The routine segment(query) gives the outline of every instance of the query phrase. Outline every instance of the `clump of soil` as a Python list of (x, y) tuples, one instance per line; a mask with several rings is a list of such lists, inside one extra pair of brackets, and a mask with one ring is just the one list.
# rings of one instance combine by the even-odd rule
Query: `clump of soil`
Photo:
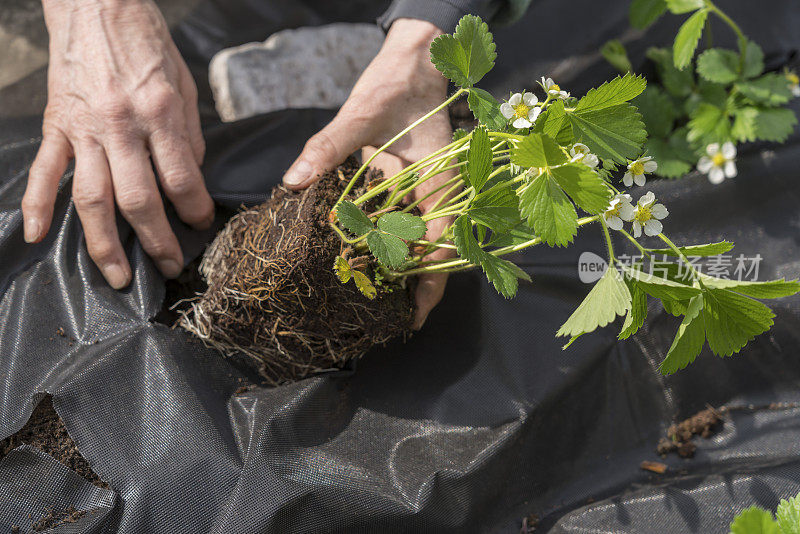
[[(352, 159), (335, 171), (327, 173), (314, 185), (302, 192), (292, 192), (282, 187), (274, 188), (270, 201), (251, 209), (245, 209), (231, 219), (205, 253), (200, 270), (209, 287), (181, 320), (181, 325), (209, 344), (229, 354), (242, 353), (250, 356), (266, 380), (275, 385), (304, 377), (312, 373), (339, 368), (348, 360), (359, 357), (369, 349), (410, 331), (413, 307), (408, 287), (378, 285), (378, 296), (372, 301), (360, 293), (353, 283), (342, 284), (333, 272), (334, 260), (346, 246), (329, 225), (330, 212), (347, 182), (359, 166)], [(369, 184), (378, 178), (374, 173), (366, 173), (365, 183)]]
[(657, 447), (658, 454), (665, 456), (673, 451), (683, 458), (689, 458), (694, 456), (697, 447), (693, 440), (696, 435), (706, 439), (711, 437), (721, 429), (723, 422), (722, 416), (718, 410), (709, 407), (676, 424), (671, 425), (668, 430), (667, 437), (660, 440)]
[(5, 439), (0, 442), (0, 459), (4, 458), (9, 452), (23, 444), (27, 444), (48, 454), (70, 469), (96, 486), (108, 489), (108, 485), (104, 482), (93, 471), (86, 460), (82, 457), (74, 442), (67, 432), (63, 422), (54, 409), (51, 396), (47, 395), (37, 406), (25, 426), (15, 434)]
[(80, 511), (71, 506), (62, 511), (57, 513), (53, 507), (41, 518), (33, 524), (31, 528), (35, 532), (41, 532), (65, 523), (75, 523), (87, 513), (86, 511)]

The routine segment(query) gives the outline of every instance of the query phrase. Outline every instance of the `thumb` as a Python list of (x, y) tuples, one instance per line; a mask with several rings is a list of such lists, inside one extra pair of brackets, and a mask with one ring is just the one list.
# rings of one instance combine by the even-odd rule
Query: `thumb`
[(296, 190), (304, 189), (316, 182), (323, 173), (333, 169), (344, 161), (348, 156), (368, 143), (364, 140), (363, 124), (360, 129), (358, 125), (338, 115), (327, 126), (307, 141), (301, 153), (285, 174), (282, 181), (286, 187)]

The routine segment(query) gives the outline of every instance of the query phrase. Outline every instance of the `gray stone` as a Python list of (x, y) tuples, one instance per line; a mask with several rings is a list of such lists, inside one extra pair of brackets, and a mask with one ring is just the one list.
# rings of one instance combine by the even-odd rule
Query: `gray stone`
[(378, 52), (384, 40), (383, 31), (373, 24), (338, 23), (317, 27), (306, 27), (278, 32), (262, 43), (252, 43), (220, 51), (212, 60), (208, 71), (218, 113), (224, 121), (235, 121), (259, 114), (291, 108), (311, 108), (336, 109), (345, 101), (361, 73)]

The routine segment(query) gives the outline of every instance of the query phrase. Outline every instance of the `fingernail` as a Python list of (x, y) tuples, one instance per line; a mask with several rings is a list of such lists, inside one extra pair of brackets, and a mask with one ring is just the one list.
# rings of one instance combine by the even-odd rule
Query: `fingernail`
[(159, 269), (165, 277), (170, 278), (176, 278), (180, 273), (182, 269), (182, 265), (174, 260), (170, 259), (166, 259), (158, 262), (157, 264)]
[(24, 238), (25, 242), (29, 243), (33, 243), (38, 241), (40, 237), (42, 230), (42, 225), (39, 219), (31, 217), (24, 219)]
[(296, 186), (300, 185), (309, 179), (312, 171), (312, 168), (310, 164), (304, 160), (300, 160), (288, 170), (283, 179), (284, 183), (289, 186)]
[(125, 269), (121, 266), (117, 264), (109, 264), (101, 268), (104, 276), (111, 287), (117, 290), (124, 288), (130, 283)]

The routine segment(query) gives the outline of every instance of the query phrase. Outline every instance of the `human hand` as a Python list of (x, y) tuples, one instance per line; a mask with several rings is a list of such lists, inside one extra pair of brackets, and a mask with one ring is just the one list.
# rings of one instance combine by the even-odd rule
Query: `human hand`
[[(309, 139), (300, 155), (283, 177), (284, 184), (291, 189), (304, 189), (316, 181), (322, 173), (333, 168), (358, 149), (364, 148), (366, 157), (407, 127), (446, 99), (447, 81), (430, 62), (429, 49), (431, 41), (443, 32), (430, 23), (412, 19), (398, 19), (392, 25), (381, 50), (362, 74), (347, 100), (331, 123)], [(452, 131), (446, 109), (426, 121), (391, 146), (389, 150), (378, 155), (373, 164), (388, 176), (451, 142)], [(420, 276), (415, 296), (417, 308), (413, 327), (420, 329), (432, 308), (442, 299), (447, 278), (447, 273), (427, 273)], [(414, 190), (419, 199), (454, 176), (450, 173), (442, 173)], [(429, 221), (426, 239), (434, 242), (452, 221), (444, 218)], [(430, 260), (443, 259), (453, 253), (450, 249), (440, 249), (428, 256)], [(420, 203), (419, 207), (424, 213), (439, 199), (436, 194)]]
[(76, 159), (72, 191), (74, 204), (82, 223), (89, 254), (111, 286), (118, 290), (130, 284), (131, 269), (119, 239), (115, 216), (115, 204), (134, 229), (146, 253), (152, 257), (160, 271), (167, 277), (176, 277), (183, 268), (183, 255), (168, 222), (151, 163), (155, 165), (161, 186), (182, 220), (199, 230), (211, 226), (215, 209), (199, 172), (205, 150), (197, 107), (197, 92), (192, 77), (170, 37), (164, 19), (152, 0), (44, 0), (45, 19), (50, 35), (50, 61), (48, 73), (48, 102), (43, 121), (43, 140), (31, 170), (22, 203), (25, 242), (40, 242), (49, 231), (58, 184), (71, 158)]

